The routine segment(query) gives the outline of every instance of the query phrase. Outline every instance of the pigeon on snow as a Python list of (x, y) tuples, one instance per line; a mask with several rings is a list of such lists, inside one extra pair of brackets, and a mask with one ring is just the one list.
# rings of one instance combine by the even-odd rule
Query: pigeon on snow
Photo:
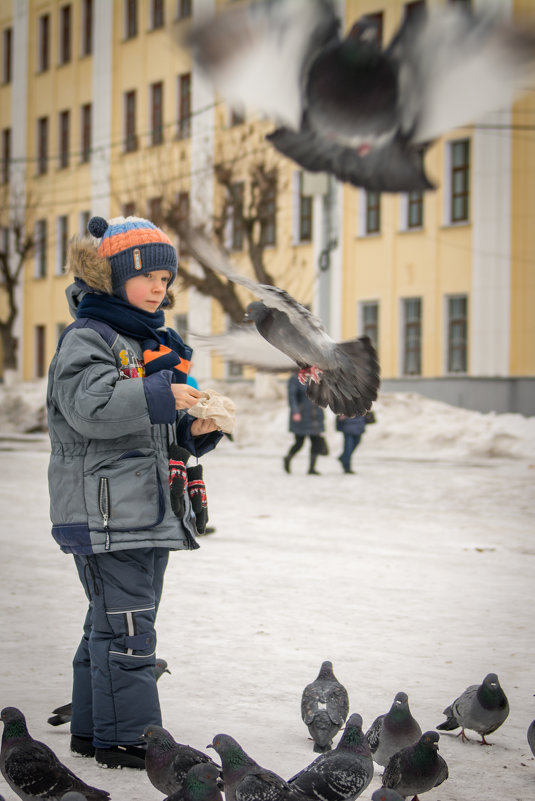
[[(58, 726), (70, 722), (72, 717), (72, 702), (69, 702), (61, 706), (60, 706), (53, 710), (53, 715), (46, 721), (53, 726)], [(157, 682), (164, 672), (170, 673), (165, 659), (156, 659), (155, 668), (154, 670), (156, 679)]]
[(353, 801), (363, 792), (373, 777), (374, 767), (368, 743), (362, 731), (362, 717), (354, 712), (348, 720), (341, 738), (334, 749), (318, 756), (313, 762), (289, 780), (291, 787), (309, 797), (322, 801)]
[(166, 801), (223, 801), (220, 785), (221, 781), (220, 776), (220, 770), (218, 766), (209, 762), (207, 763), (199, 763), (190, 768), (186, 775), (181, 789), (173, 793), (167, 797)]
[(62, 764), (54, 753), (47, 745), (32, 738), (27, 729), (25, 717), (21, 711), (13, 707), (7, 707), (2, 710), (0, 717), (4, 724), (4, 729), (0, 754), (0, 768), (3, 776), (10, 787), (23, 801), (37, 801), (41, 799), (48, 801), (60, 801), (68, 791), (79, 791), (87, 801), (106, 801), (109, 797), (109, 793), (88, 785)]
[(409, 796), (415, 796), (417, 801), (418, 794), (423, 793), (443, 783), (448, 777), (448, 768), (446, 762), (438, 753), (438, 743), (440, 735), (433, 731), (428, 731), (423, 734), (417, 743), (404, 748), (392, 756), (382, 776), (382, 786), (395, 789), (402, 797)]
[(234, 738), (226, 734), (217, 734), (209, 746), (215, 749), (221, 760), (223, 781), (226, 801), (284, 801), (291, 797), (292, 792), (283, 778), (259, 765), (253, 758), (249, 756)]
[(421, 154), (432, 140), (455, 127), (473, 122), (484, 114), (510, 104), (524, 83), (535, 52), (535, 33), (505, 24), (488, 13), (471, 13), (457, 6), (422, 8), (407, 17), (385, 50), (379, 45), (374, 20), (362, 16), (342, 39), (335, 6), (332, 0), (265, 0), (224, 12), (193, 27), (188, 39), (197, 63), (230, 105), (237, 109), (252, 108), (274, 119), (279, 127), (267, 137), (278, 150), (309, 171), (324, 171), (354, 185), (379, 192), (425, 190), (433, 187), (424, 171)]
[(407, 693), (398, 692), (395, 697), (390, 710), (385, 714), (378, 716), (367, 731), (366, 735), (374, 761), (379, 765), (386, 766), (391, 756), (403, 748), (416, 742), (422, 735), (421, 728), (410, 712)]
[(248, 318), (254, 321), (259, 333), (273, 346), (291, 358), (300, 369), (299, 378), (302, 383), (307, 383), (307, 395), (314, 402), (323, 407), (329, 406), (334, 413), (348, 416), (361, 415), (368, 411), (376, 398), (379, 384), (379, 368), (374, 348), (368, 336), (337, 344), (327, 333), (321, 321), (285, 291), (277, 287), (257, 283), (243, 275), (234, 272), (222, 250), (200, 235), (193, 235), (188, 241), (188, 250), (193, 256), (230, 280), (249, 289), (263, 301), (250, 303), (246, 310)]
[(461, 732), (456, 736), (461, 736), (462, 741), (468, 740), (464, 732), (466, 728), (475, 731), (481, 735), (481, 745), (489, 745), (484, 736), (496, 731), (504, 722), (509, 715), (509, 704), (506, 696), (495, 673), (489, 673), (480, 685), (471, 685), (450, 705), (444, 709), (443, 714), (447, 715), (447, 720), (437, 726), (436, 729), (449, 731), (461, 727)]
[(302, 719), (307, 726), (314, 743), (314, 751), (321, 753), (331, 750), (333, 738), (343, 726), (349, 711), (349, 701), (347, 690), (336, 678), (333, 672), (333, 666), (331, 661), (323, 661), (318, 676), (314, 681), (306, 686), (302, 693), (301, 708)]
[(158, 725), (149, 725), (144, 729), (143, 736), (147, 742), (147, 746), (145, 758), (145, 766), (149, 780), (158, 790), (169, 795), (182, 789), (187, 772), (198, 763), (215, 765), (210, 756), (190, 746), (176, 742), (170, 732)]

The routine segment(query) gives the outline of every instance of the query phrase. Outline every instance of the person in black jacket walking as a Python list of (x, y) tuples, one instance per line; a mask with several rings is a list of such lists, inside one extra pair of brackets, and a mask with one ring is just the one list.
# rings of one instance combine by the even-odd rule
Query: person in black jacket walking
[(285, 472), (290, 473), (290, 461), (296, 453), (302, 449), (306, 436), (310, 437), (311, 444), (308, 474), (315, 475), (319, 474), (315, 467), (318, 455), (327, 455), (326, 443), (322, 435), (324, 431), (324, 413), (322, 408), (309, 399), (306, 393), (306, 387), (299, 382), (296, 373), (290, 377), (288, 384), (288, 396), (290, 411), (289, 430), (295, 435), (295, 441), (288, 452), (283, 461)]

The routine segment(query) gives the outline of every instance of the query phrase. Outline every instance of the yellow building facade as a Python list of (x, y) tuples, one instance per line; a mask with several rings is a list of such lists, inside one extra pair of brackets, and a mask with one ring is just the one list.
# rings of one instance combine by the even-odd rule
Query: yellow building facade
[[(222, 206), (223, 193), (214, 175), (214, 165), (227, 165), (247, 195), (253, 165), (278, 168), (274, 239), (264, 250), (265, 265), (279, 284), (320, 314), (334, 339), (370, 333), (378, 347), (384, 388), (414, 389), (468, 406), (535, 413), (525, 399), (535, 375), (535, 228), (535, 140), (531, 128), (535, 101), (533, 90), (512, 106), (466, 128), (451, 131), (429, 149), (425, 157), (426, 169), (439, 188), (423, 195), (374, 195), (320, 176), (313, 182), (263, 139), (272, 126), (251, 116), (237, 121), (196, 71), (183, 41), (194, 18), (228, 4), (222, 0), (2, 0), (0, 14), (3, 78), (0, 87), (0, 129), (3, 159), (11, 165), (2, 185), (11, 208), (21, 209), (38, 242), (26, 264), (19, 294), (20, 375), (27, 380), (44, 375), (62, 329), (70, 320), (64, 293), (70, 279), (63, 273), (68, 239), (83, 232), (91, 215), (110, 217), (128, 212), (155, 219), (168, 202), (185, 199), (191, 220), (210, 225)], [(228, 325), (218, 305), (195, 291), (177, 292), (177, 304), (167, 320), (196, 333), (220, 332)], [(383, 45), (389, 42), (411, 4), (396, 0), (339, 0), (337, 4), (347, 29), (361, 14), (373, 14), (380, 26)], [(200, 379), (227, 376), (227, 366), (199, 350), (194, 369)], [(535, 10), (527, 0), (504, 0), (499, 6), (511, 16), (535, 19)], [(232, 252), (239, 269), (251, 270), (244, 246)], [(0, 227), (10, 228), (4, 202)]]

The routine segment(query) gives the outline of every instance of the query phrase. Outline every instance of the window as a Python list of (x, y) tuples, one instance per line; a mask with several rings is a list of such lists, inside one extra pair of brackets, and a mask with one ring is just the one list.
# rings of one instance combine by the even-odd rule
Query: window
[(67, 262), (68, 240), (68, 215), (63, 215), (57, 217), (56, 234), (56, 275), (60, 275), (64, 274)]
[(157, 197), (149, 199), (148, 204), (148, 217), (155, 225), (160, 226), (163, 222), (163, 206), (162, 197)]
[(132, 216), (136, 216), (135, 213), (135, 203), (133, 202), (127, 202), (123, 204), (123, 216), (126, 218)]
[(468, 325), (467, 316), (468, 302), (466, 296), (452, 296), (447, 299), (447, 369), (448, 373), (466, 373), (467, 369), (467, 333)]
[(189, 192), (184, 191), (177, 194), (177, 222), (176, 229), (179, 233), (178, 252), (179, 257), (185, 257), (189, 254), (187, 248), (181, 236), (181, 232), (188, 229), (190, 213), (190, 197)]
[(1, 159), (2, 157), (1, 168), (1, 180), (2, 184), (8, 184), (10, 176), (11, 143), (11, 128), (6, 128), (2, 130), (2, 140), (1, 144), (2, 150)]
[(237, 111), (231, 108), (229, 123), (229, 127), (234, 127), (243, 124), (245, 120), (244, 114)]
[(47, 269), (47, 223), (46, 219), (41, 219), (36, 221), (35, 228), (35, 269), (34, 278), (42, 278), (46, 277)]
[(83, 0), (82, 17), (81, 46), (81, 52), (82, 56), (87, 56), (91, 54), (93, 49), (93, 0)]
[(91, 144), (92, 132), (91, 121), (92, 107), (90, 103), (82, 105), (81, 110), (81, 117), (80, 132), (81, 136), (80, 147), (80, 159), (82, 163), (90, 162), (91, 152)]
[(153, 146), (161, 144), (164, 139), (163, 116), (163, 83), (159, 82), (151, 85), (150, 91), (151, 93), (151, 143)]
[(186, 138), (190, 136), (191, 132), (191, 74), (188, 73), (178, 76), (178, 110), (177, 133), (177, 138)]
[(59, 58), (60, 65), (68, 64), (71, 60), (71, 26), (72, 22), (71, 5), (66, 5), (60, 8), (60, 26), (59, 41), (60, 45)]
[(378, 323), (379, 306), (378, 302), (363, 302), (361, 305), (361, 327), (363, 336), (368, 336), (374, 345), (376, 348), (379, 340)]
[(421, 375), (421, 311), (422, 303), (420, 298), (403, 299), (403, 366), (402, 370), (404, 375)]
[(373, 191), (366, 191), (366, 219), (365, 230), (366, 234), (379, 233), (381, 226), (381, 198), (380, 193)]
[(137, 36), (137, 0), (125, 0), (125, 38), (130, 39)]
[(234, 182), (230, 188), (230, 245), (232, 250), (239, 251), (243, 250), (244, 240), (243, 213), (244, 211), (244, 182)]
[(12, 28), (7, 28), (3, 30), (3, 34), (2, 72), (2, 82), (6, 84), (10, 83), (12, 79), (12, 45), (13, 41)]
[(416, 228), (421, 228), (423, 225), (423, 191), (413, 191), (408, 193), (407, 200), (407, 229)]
[(261, 226), (261, 243), (265, 246), (272, 246), (276, 245), (276, 205), (277, 189), (276, 182), (273, 182), (271, 186), (266, 191), (264, 195), (263, 201), (259, 206), (258, 212)]
[(451, 222), (467, 221), (469, 218), (469, 168), (470, 146), (469, 140), (458, 140), (450, 143), (451, 185)]
[(48, 117), (44, 117), (37, 120), (37, 175), (42, 175), (46, 173), (48, 168)]
[(411, 2), (406, 2), (404, 8), (404, 14), (405, 20), (411, 17), (412, 15), (421, 13), (425, 7), (426, 3), (425, 0), (414, 0)]
[(181, 19), (192, 16), (192, 0), (178, 0), (177, 17)]
[(310, 195), (303, 195), (303, 173), (301, 172), (299, 176), (299, 242), (308, 242), (312, 241), (313, 229), (313, 197)]
[(35, 378), (41, 378), (45, 376), (46, 366), (46, 360), (45, 356), (46, 348), (46, 330), (44, 325), (36, 325), (34, 331), (35, 329)]
[(156, 29), (164, 27), (164, 0), (151, 0), (151, 29)]
[(136, 131), (136, 93), (134, 89), (133, 91), (126, 92), (124, 96), (125, 118), (125, 152), (132, 152), (138, 149), (138, 145)]
[(38, 41), (37, 64), (37, 72), (46, 72), (49, 68), (50, 40), (50, 14), (42, 14), (38, 20)]
[(81, 211), (78, 218), (79, 222), (78, 224), (79, 236), (88, 236), (88, 231), (87, 227), (89, 222), (90, 216), (90, 211)]
[(69, 163), (69, 144), (70, 134), (69, 130), (70, 126), (70, 114), (68, 110), (66, 110), (59, 113), (59, 132), (58, 165), (60, 169), (68, 167)]

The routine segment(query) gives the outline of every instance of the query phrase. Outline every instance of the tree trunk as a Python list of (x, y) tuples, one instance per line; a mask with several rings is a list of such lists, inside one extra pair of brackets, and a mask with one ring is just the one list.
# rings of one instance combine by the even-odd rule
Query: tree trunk
[(4, 371), (11, 370), (17, 370), (18, 361), (17, 357), (18, 349), (18, 338), (13, 335), (9, 327), (4, 323), (0, 323), (0, 340), (2, 351), (2, 362)]

